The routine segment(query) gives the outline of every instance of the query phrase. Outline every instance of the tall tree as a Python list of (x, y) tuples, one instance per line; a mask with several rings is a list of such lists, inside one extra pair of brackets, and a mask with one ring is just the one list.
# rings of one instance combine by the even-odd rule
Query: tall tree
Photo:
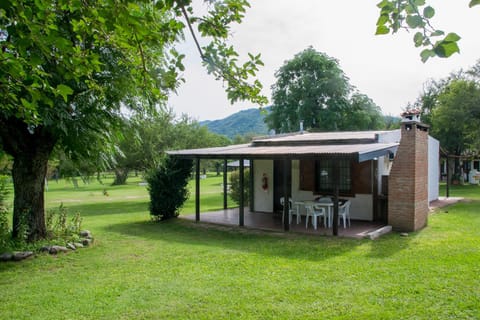
[(207, 70), (217, 78), (224, 80), (230, 101), (245, 99), (264, 104), (265, 98), (260, 95), (261, 86), (257, 81), (250, 83), (247, 76), (255, 73), (260, 62), (259, 56), (250, 55), (250, 60), (239, 65), (236, 52), (227, 43), (231, 23), (240, 23), (248, 3), (244, 0), (205, 1), (207, 8), (205, 15), (196, 16), (191, 0), (130, 1), (104, 0), (3, 0), (0, 4), (0, 102), (0, 144), (14, 159), (13, 169), (14, 191), (13, 237), (17, 236), (22, 215), (26, 215), (30, 240), (46, 237), (43, 190), (48, 158), (55, 146), (59, 145), (69, 153), (88, 155), (92, 141), (109, 145), (110, 137), (119, 127), (123, 110), (130, 108), (133, 112), (157, 105), (166, 99), (169, 93), (177, 87), (180, 80), (179, 71), (183, 70), (182, 60), (184, 56), (173, 48), (184, 32), (197, 27), (201, 35), (209, 39), (207, 45), (199, 50)]
[(270, 129), (274, 129), (279, 132), (291, 132), (299, 130), (300, 121), (303, 121), (303, 129), (317, 131), (348, 130), (359, 130), (378, 129), (384, 126), (383, 118), (379, 107), (367, 96), (356, 91), (352, 93), (353, 89), (349, 83), (348, 79), (340, 68), (337, 61), (323, 53), (317, 52), (311, 47), (296, 55), (293, 59), (286, 62), (276, 73), (277, 81), (273, 87), (271, 112), (266, 116), (266, 122)]
[(386, 125), (385, 121), (379, 106), (374, 103), (373, 100), (366, 95), (356, 92), (349, 99), (350, 108), (341, 116), (341, 128), (351, 130), (371, 130), (384, 128)]
[(198, 122), (184, 115), (179, 119), (175, 119), (175, 115), (172, 110), (168, 110), (147, 117), (139, 115), (130, 119), (125, 119), (124, 129), (122, 135), (118, 137), (118, 141), (116, 150), (114, 154), (115, 159), (112, 168), (115, 173), (115, 180), (112, 184), (125, 184), (127, 180), (129, 172), (136, 170), (144, 172), (159, 166), (164, 157), (166, 150), (223, 146), (229, 144), (229, 139), (225, 137), (211, 132), (205, 126), (200, 126)]
[(271, 112), (266, 117), (266, 122), (270, 129), (274, 129), (278, 132), (287, 132), (298, 131), (300, 121), (303, 121), (304, 129), (314, 129), (323, 131), (341, 129), (341, 116), (344, 110), (348, 108), (348, 96), (351, 90), (348, 80), (339, 66), (337, 61), (323, 53), (317, 51), (310, 47), (295, 55), (293, 59), (286, 62), (275, 74), (277, 81), (272, 87), (272, 103)]
[(478, 146), (478, 140), (480, 137), (480, 129), (477, 127), (480, 120), (480, 84), (474, 81), (462, 79), (458, 79), (450, 82), (439, 94), (437, 100), (437, 105), (434, 110), (432, 116), (432, 127), (431, 134), (440, 141), (443, 148), (450, 154), (459, 156), (466, 152), (475, 150)]

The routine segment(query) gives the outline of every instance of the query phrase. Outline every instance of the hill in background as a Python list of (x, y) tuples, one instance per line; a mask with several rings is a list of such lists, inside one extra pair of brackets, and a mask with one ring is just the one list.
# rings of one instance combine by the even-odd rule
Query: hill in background
[(199, 122), (199, 124), (208, 127), (209, 130), (215, 133), (224, 135), (232, 139), (238, 135), (243, 136), (252, 133), (256, 135), (268, 135), (268, 129), (264, 121), (265, 116), (271, 108), (267, 107), (262, 109), (262, 111), (258, 108), (254, 108), (240, 111), (229, 116), (223, 119), (215, 120), (208, 120)]
[[(266, 107), (261, 110), (258, 108), (254, 108), (240, 111), (229, 116), (223, 119), (215, 120), (208, 120), (199, 122), (199, 124), (207, 127), (211, 131), (218, 134), (224, 135), (231, 139), (238, 135), (243, 136), (248, 134), (252, 134), (257, 136), (268, 135), (268, 128), (264, 122), (265, 115), (270, 111), (270, 107)], [(385, 129), (390, 130), (399, 128), (401, 118), (388, 115), (384, 115)]]

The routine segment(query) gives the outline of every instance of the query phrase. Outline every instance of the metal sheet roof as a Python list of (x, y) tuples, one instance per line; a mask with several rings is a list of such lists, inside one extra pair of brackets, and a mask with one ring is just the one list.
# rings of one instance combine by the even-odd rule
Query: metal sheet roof
[(290, 134), (259, 138), (252, 140), (252, 146), (261, 145), (298, 145), (302, 144), (305, 145), (310, 144), (314, 145), (329, 144), (362, 144), (378, 142), (378, 137), (383, 133), (389, 133), (392, 131), (339, 131), (335, 132), (309, 132)]
[(269, 159), (288, 158), (297, 159), (310, 157), (337, 158), (348, 158), (360, 162), (372, 159), (390, 153), (394, 153), (398, 147), (398, 143), (368, 143), (366, 144), (338, 144), (334, 145), (330, 144), (322, 145), (289, 145), (285, 146), (279, 145), (272, 145), (254, 146), (250, 144), (235, 145), (224, 147), (171, 151), (167, 152), (170, 155), (185, 158), (197, 158), (212, 159), (216, 158), (229, 159)]

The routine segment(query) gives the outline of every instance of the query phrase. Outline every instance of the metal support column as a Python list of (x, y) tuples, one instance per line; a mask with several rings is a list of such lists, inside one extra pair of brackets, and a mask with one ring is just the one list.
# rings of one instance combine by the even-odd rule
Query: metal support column
[(244, 175), (244, 160), (242, 157), (239, 161), (239, 187), (240, 191), (239, 208), (239, 226), (244, 226)]
[(224, 159), (223, 166), (223, 207), (225, 211), (228, 207), (228, 192), (227, 185), (228, 181), (227, 172), (227, 159)]
[(338, 227), (339, 205), (339, 180), (340, 178), (338, 162), (337, 161), (333, 161), (333, 169), (334, 191), (334, 201), (332, 225), (332, 232), (334, 236), (338, 236)]
[(200, 159), (196, 157), (196, 163), (195, 182), (195, 219), (197, 222), (200, 221)]

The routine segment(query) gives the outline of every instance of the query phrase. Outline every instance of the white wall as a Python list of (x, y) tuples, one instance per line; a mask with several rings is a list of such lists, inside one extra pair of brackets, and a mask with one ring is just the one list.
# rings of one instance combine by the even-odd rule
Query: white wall
[[(378, 160), (377, 183), (378, 188), (377, 192), (381, 194), (382, 186), (382, 175), (389, 175), (391, 170), (392, 162), (387, 155), (383, 157), (379, 157)], [(399, 128), (398, 130), (382, 132), (383, 133), (378, 134), (378, 143), (399, 143), (401, 138), (401, 131)]]
[[(428, 198), (429, 202), (438, 199), (439, 193), (440, 167), (439, 160), (439, 141), (430, 136), (428, 138)], [(379, 191), (381, 191), (381, 175), (388, 175), (392, 166), (387, 156), (383, 160), (379, 157), (378, 172), (378, 181)], [(379, 144), (380, 143), (400, 142), (401, 130), (396, 130), (390, 132), (380, 133), (378, 139)]]
[(428, 198), (429, 202), (438, 199), (439, 195), (440, 166), (439, 161), (439, 141), (429, 136), (428, 143)]
[[(253, 184), (254, 192), (254, 211), (261, 212), (273, 212), (273, 188), (274, 184), (273, 177), (273, 160), (254, 160), (253, 164), (254, 172), (254, 180)], [(267, 176), (269, 188), (265, 192), (262, 188), (262, 177), (265, 172)]]
[[(352, 219), (361, 220), (365, 220), (369, 221), (373, 220), (373, 200), (372, 195), (366, 194), (356, 194), (356, 196), (352, 198), (345, 198), (351, 200), (350, 215)], [(310, 191), (303, 191), (299, 189), (300, 182), (299, 179), (300, 177), (299, 160), (292, 160), (292, 199), (295, 204), (296, 201), (313, 200), (316, 196)]]

